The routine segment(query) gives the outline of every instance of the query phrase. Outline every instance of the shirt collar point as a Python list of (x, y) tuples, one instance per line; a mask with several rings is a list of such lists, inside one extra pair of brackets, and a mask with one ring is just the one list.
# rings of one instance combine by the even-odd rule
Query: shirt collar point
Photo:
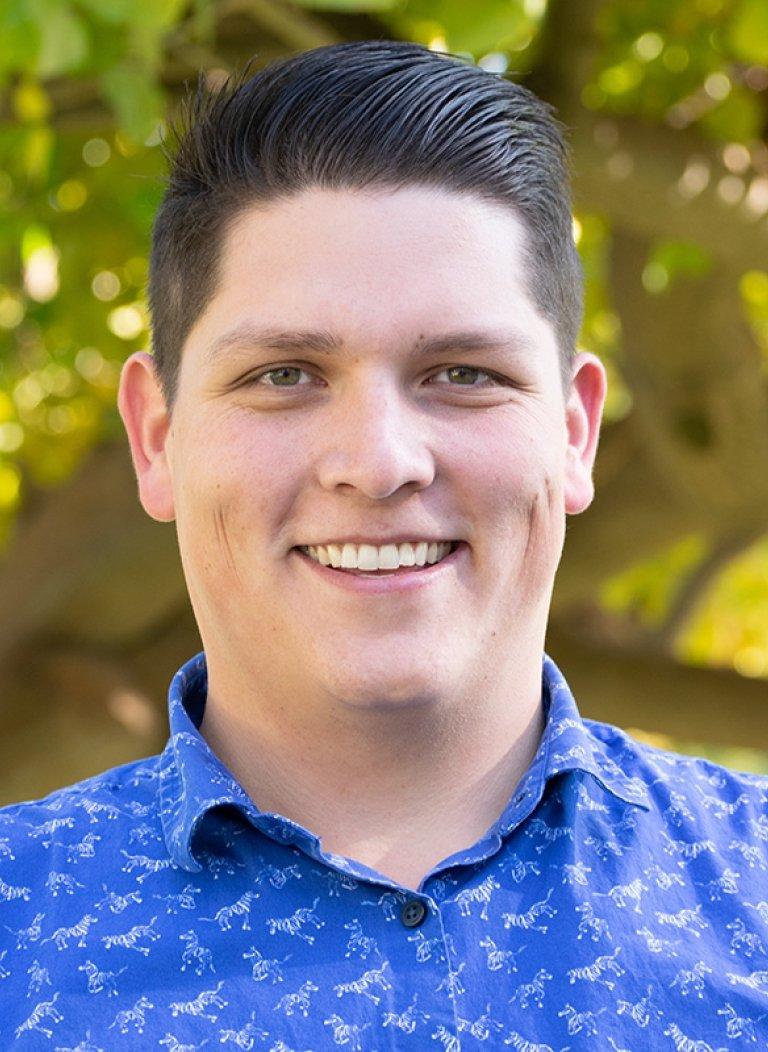
[[(557, 773), (570, 770), (582, 770), (591, 774), (605, 791), (624, 802), (647, 811), (651, 810), (651, 799), (647, 788), (640, 779), (626, 774), (611, 756), (608, 744), (595, 734), (579, 713), (577, 703), (565, 678), (553, 659), (544, 652), (542, 675), (544, 693), (547, 698), (547, 725), (541, 747), (546, 750), (545, 781)], [(625, 735), (627, 745), (633, 749), (634, 741)], [(612, 728), (616, 734), (624, 734), (619, 728)]]

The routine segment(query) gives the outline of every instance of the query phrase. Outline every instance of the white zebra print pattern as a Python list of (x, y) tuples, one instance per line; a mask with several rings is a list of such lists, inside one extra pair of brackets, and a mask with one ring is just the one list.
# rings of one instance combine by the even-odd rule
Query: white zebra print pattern
[(352, 860), (323, 852), (318, 836), (287, 819), (260, 812), (197, 732), (206, 696), (205, 656), (200, 653), (177, 672), (169, 692), (170, 738), (163, 754), (119, 767), (38, 800), (0, 809), (0, 1050), (107, 1051), (126, 1049), (263, 1049), (272, 1052), (314, 1052), (339, 1046), (348, 1052), (461, 1052), (509, 1048), (524, 1052), (675, 1050), (682, 1052), (768, 1048), (768, 779), (643, 745), (613, 726), (583, 719), (556, 663), (543, 654), (543, 700), (547, 724), (537, 754), (501, 816), (481, 840), (438, 864), (413, 891)]

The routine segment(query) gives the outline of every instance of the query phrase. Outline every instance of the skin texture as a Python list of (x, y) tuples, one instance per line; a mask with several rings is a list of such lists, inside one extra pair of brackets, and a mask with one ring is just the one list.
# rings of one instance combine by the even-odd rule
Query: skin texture
[[(586, 352), (575, 356), (569, 389), (563, 392), (555, 334), (524, 288), (523, 227), (511, 210), (451, 191), (411, 187), (392, 191), (313, 190), (242, 214), (231, 226), (223, 248), (219, 288), (184, 346), (176, 404), (169, 417), (149, 355), (137, 352), (124, 364), (119, 397), (144, 508), (155, 520), (176, 522), (183, 569), (209, 664), (209, 689), (202, 734), (262, 809), (286, 815), (321, 836), (324, 849), (358, 859), (413, 888), (434, 864), (477, 840), (500, 814), (535, 753), (542, 733), (541, 658), (554, 577), (563, 547), (566, 514), (582, 512), (593, 500), (592, 471), (607, 381), (600, 361)], [(346, 536), (420, 533), (465, 541), (469, 547), (455, 567), (411, 594), (353, 595), (321, 579), (291, 548)], [(327, 330), (343, 341), (337, 350), (267, 348), (250, 343), (211, 355), (213, 341), (246, 319), (263, 328)], [(471, 329), (516, 331), (516, 345), (487, 351), (419, 354), (419, 345), (440, 333)]]

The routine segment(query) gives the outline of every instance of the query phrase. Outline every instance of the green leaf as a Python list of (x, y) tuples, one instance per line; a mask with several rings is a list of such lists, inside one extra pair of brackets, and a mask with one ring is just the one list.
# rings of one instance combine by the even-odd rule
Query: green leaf
[(50, 114), (51, 108), (50, 98), (40, 84), (36, 81), (23, 76), (11, 96), (13, 110), (18, 119), (24, 123), (39, 123), (46, 120)]
[(135, 5), (131, 0), (77, 0), (79, 6), (86, 10), (98, 20), (115, 25), (125, 24), (129, 20)]
[(134, 0), (129, 23), (129, 40), (128, 53), (148, 72), (155, 71), (159, 74), (161, 64), (163, 39), (171, 26), (175, 23), (186, 6), (186, 0)]
[(33, 21), (28, 10), (23, 9), (20, 3), (0, 4), (0, 75), (7, 71), (30, 70), (40, 49), (41, 37), (40, 27)]
[[(464, 0), (410, 0), (404, 10), (393, 18), (394, 27), (405, 37), (428, 43), (431, 35), (443, 35), (449, 51), (455, 53), (466, 52), (478, 57), (490, 51), (518, 50), (526, 46), (532, 40), (535, 25), (525, 12), (522, 0), (485, 0), (471, 5)], [(441, 33), (434, 33), (438, 25)]]
[(740, 0), (729, 28), (728, 39), (735, 57), (749, 63), (768, 64), (768, 3), (764, 0)]
[(26, 264), (33, 254), (41, 249), (50, 248), (52, 244), (50, 232), (46, 227), (38, 223), (33, 223), (25, 228), (21, 240), (21, 258)]
[(83, 65), (89, 54), (89, 38), (85, 24), (74, 12), (64, 0), (34, 0), (32, 7), (40, 33), (40, 46), (35, 65), (35, 73), (42, 79), (76, 71)]
[(45, 126), (38, 126), (29, 129), (23, 145), (22, 160), (25, 173), (32, 181), (41, 182), (48, 176), (54, 147), (54, 135), (52, 130)]
[(125, 63), (103, 73), (100, 79), (103, 93), (115, 112), (122, 127), (135, 142), (142, 144), (155, 128), (164, 113), (164, 100), (161, 92), (144, 71)]
[(665, 240), (655, 245), (649, 257), (649, 262), (658, 263), (664, 266), (671, 275), (682, 274), (697, 277), (703, 276), (711, 270), (712, 262), (711, 256), (699, 243), (670, 240)]
[(702, 117), (699, 123), (702, 129), (715, 138), (726, 141), (747, 143), (751, 140), (760, 138), (765, 118), (764, 106), (757, 95), (747, 89), (737, 86), (723, 102)]
[(133, 0), (131, 7), (132, 12), (130, 21), (137, 27), (148, 27), (159, 28), (171, 26), (177, 22), (180, 16), (186, 9), (188, 5), (188, 0)]
[(296, 5), (310, 9), (339, 11), (347, 13), (375, 11), (388, 11), (401, 5), (401, 0), (292, 0)]

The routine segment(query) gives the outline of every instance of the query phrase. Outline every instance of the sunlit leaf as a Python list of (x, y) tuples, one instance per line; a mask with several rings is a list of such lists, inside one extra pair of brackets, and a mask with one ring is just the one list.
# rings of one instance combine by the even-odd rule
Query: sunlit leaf
[(699, 563), (706, 553), (706, 544), (700, 535), (692, 535), (672, 545), (669, 549), (650, 559), (645, 560), (611, 578), (602, 586), (600, 599), (606, 609), (615, 612), (629, 613), (647, 627), (658, 627), (663, 621), (678, 590), (688, 575)]
[(30, 128), (26, 135), (23, 147), (23, 164), (26, 175), (33, 181), (42, 181), (47, 177), (54, 145), (54, 133), (49, 127), (44, 126)]
[(763, 539), (737, 558), (712, 582), (677, 646), (677, 653), (681, 661), (706, 664), (734, 665), (742, 674), (768, 676), (768, 541)]
[(527, 14), (522, 0), (485, 0), (481, 3), (469, 4), (461, 0), (412, 0), (401, 10), (395, 10), (392, 21), (404, 35), (414, 37), (429, 45), (431, 41), (423, 36), (423, 28), (431, 24), (439, 26), (447, 49), (452, 52), (466, 52), (478, 57), (490, 51), (518, 50), (530, 43), (538, 23)]
[(40, 46), (35, 65), (35, 71), (42, 79), (76, 71), (82, 65), (88, 54), (89, 48), (89, 38), (85, 24), (65, 0), (30, 0), (31, 5), (36, 14), (41, 36)]
[(132, 11), (132, 22), (159, 27), (170, 26), (176, 22), (189, 5), (189, 0), (133, 0), (131, 7)]
[(35, 80), (26, 77), (21, 79), (11, 96), (14, 111), (20, 121), (24, 123), (36, 123), (44, 120), (49, 116), (51, 108), (50, 98), (42, 86)]
[(8, 0), (0, 5), (0, 76), (10, 70), (31, 69), (41, 46), (42, 31), (37, 21), (34, 20), (28, 7), (19, 0)]
[(15, 507), (18, 503), (20, 495), (21, 476), (17, 467), (10, 463), (0, 461), (0, 508), (7, 510)]
[(735, 56), (745, 62), (753, 63), (768, 64), (768, 3), (764, 0), (739, 0), (728, 30), (728, 42)]

